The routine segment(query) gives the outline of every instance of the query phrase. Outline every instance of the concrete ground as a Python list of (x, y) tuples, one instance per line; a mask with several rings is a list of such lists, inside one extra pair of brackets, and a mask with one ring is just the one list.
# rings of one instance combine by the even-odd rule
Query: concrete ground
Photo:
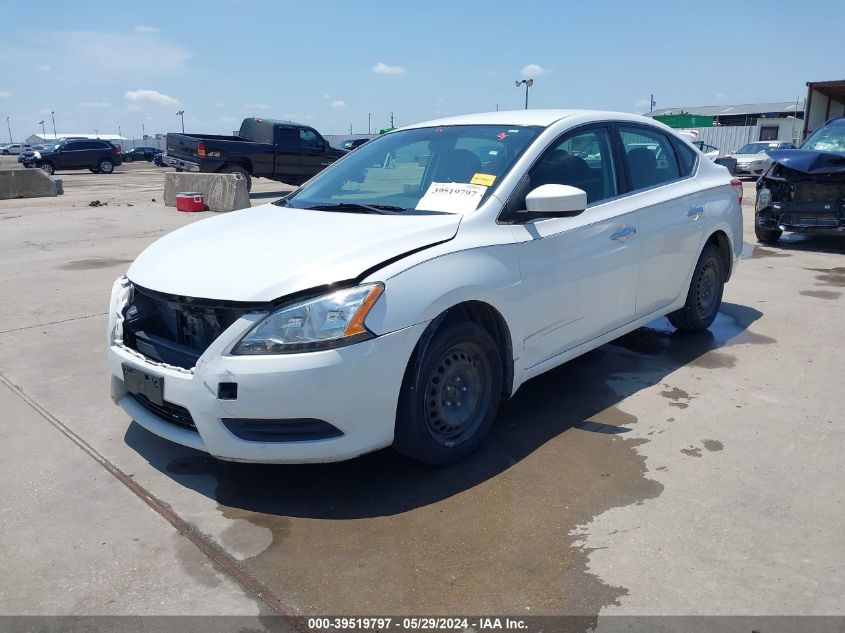
[[(745, 183), (745, 258), (726, 290), (723, 309), (710, 333), (679, 336), (662, 320), (529, 382), (501, 410), (492, 438), (480, 452), (461, 464), (439, 470), (420, 466), (386, 450), (345, 463), (301, 466), (264, 466), (224, 463), (160, 439), (134, 424), (109, 399), (105, 354), (106, 306), (112, 281), (144, 247), (166, 232), (210, 214), (181, 214), (161, 203), (163, 170), (138, 163), (109, 176), (64, 172), (64, 197), (0, 202), (0, 463), (7, 494), (0, 517), (0, 566), (0, 610), (2, 614), (223, 613), (248, 616), (271, 612), (305, 614), (508, 614), (845, 615), (845, 472), (839, 442), (845, 429), (841, 325), (845, 312), (845, 240), (788, 236), (778, 246), (755, 246), (752, 222), (753, 182)], [(273, 200), (286, 187), (258, 179), (252, 204)]]

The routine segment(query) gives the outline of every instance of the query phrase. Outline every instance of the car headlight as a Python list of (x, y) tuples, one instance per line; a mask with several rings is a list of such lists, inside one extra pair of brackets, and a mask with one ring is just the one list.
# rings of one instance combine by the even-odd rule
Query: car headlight
[(772, 194), (770, 189), (763, 187), (758, 193), (755, 207), (756, 211), (760, 211), (770, 206), (772, 201)]
[(131, 283), (127, 277), (123, 275), (114, 282), (111, 294), (108, 321), (108, 341), (109, 345), (116, 343), (122, 343), (123, 333), (123, 311), (127, 305), (131, 302), (133, 289)]
[(313, 351), (338, 347), (373, 338), (374, 334), (365, 327), (364, 320), (384, 290), (382, 283), (374, 283), (341, 290), (281, 308), (269, 314), (248, 332), (233, 349), (232, 353), (238, 355), (261, 355)]

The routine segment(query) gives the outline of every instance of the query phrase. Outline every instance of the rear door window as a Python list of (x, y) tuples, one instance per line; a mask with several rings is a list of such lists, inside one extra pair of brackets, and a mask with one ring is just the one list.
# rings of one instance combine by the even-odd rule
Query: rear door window
[(296, 129), (288, 127), (277, 127), (275, 130), (275, 144), (278, 151), (289, 153), (294, 153), (298, 152), (299, 146), (299, 136)]
[(619, 130), (627, 162), (631, 190), (638, 190), (660, 185), (681, 178), (681, 169), (679, 165), (671, 142), (668, 136), (659, 131), (641, 127), (628, 127), (620, 126)]

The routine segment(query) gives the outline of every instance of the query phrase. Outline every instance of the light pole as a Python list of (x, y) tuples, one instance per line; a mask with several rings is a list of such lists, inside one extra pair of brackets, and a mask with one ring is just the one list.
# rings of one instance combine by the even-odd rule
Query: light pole
[(649, 113), (650, 115), (653, 111), (654, 106), (656, 105), (656, 101), (654, 100), (654, 96), (652, 93), (650, 96), (650, 101), (649, 105), (650, 105)]
[(51, 116), (54, 134), (54, 140), (57, 140), (57, 135), (55, 122), (54, 111), (51, 111)]
[(371, 135), (371, 121), (372, 113), (368, 113), (368, 135)]
[(12, 135), (10, 125), (10, 116), (6, 116), (8, 130), (9, 134), (10, 144), (13, 143)]
[(41, 120), (37, 123), (40, 124), (42, 127), (42, 136), (45, 137), (44, 140), (46, 140), (46, 135), (45, 122), (44, 120)]
[(525, 109), (528, 110), (528, 96), (529, 88), (533, 86), (533, 79), (524, 79), (515, 81), (515, 85), (518, 89), (523, 83), (525, 86)]
[(184, 125), (184, 116), (185, 110), (181, 110), (176, 112), (176, 115), (181, 117), (182, 134), (183, 133), (185, 132)]

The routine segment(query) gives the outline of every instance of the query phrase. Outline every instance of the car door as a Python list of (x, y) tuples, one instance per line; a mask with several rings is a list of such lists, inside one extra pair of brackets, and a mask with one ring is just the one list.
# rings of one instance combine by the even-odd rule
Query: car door
[(77, 157), (77, 147), (79, 143), (78, 141), (68, 141), (63, 144), (52, 158), (52, 161), (56, 169), (61, 169), (74, 168)]
[(276, 126), (274, 130), (274, 153), (275, 159), (274, 170), (274, 174), (278, 176), (286, 176), (292, 180), (298, 180), (301, 175), (300, 166), (299, 133), (297, 128), (286, 126)]
[(639, 209), (639, 222), (641, 259), (637, 284), (636, 317), (642, 317), (672, 303), (684, 289), (685, 283), (691, 269), (697, 259), (704, 226), (703, 216), (706, 212), (706, 204), (692, 174), (695, 167), (696, 155), (687, 149), (690, 155), (682, 156), (678, 154), (685, 149), (681, 143), (676, 144), (661, 130), (650, 126), (633, 124), (619, 124), (617, 128), (624, 154), (625, 170), (630, 198)]
[(315, 130), (308, 128), (300, 128), (299, 132), (300, 136), (300, 163), (303, 179), (307, 179), (318, 173), (331, 164), (332, 160), (326, 155), (326, 146), (325, 142), (322, 138)]
[(569, 132), (553, 143), (529, 173), (521, 195), (544, 184), (566, 184), (581, 188), (587, 193), (588, 207), (575, 217), (541, 219), (513, 225), (512, 229), (517, 242), (520, 271), (524, 292), (522, 304), (524, 325), (523, 356), (526, 369), (629, 322), (634, 316), (639, 255), (638, 216), (636, 208), (625, 196), (621, 196), (623, 181), (617, 165), (618, 150), (608, 125), (581, 127)]

